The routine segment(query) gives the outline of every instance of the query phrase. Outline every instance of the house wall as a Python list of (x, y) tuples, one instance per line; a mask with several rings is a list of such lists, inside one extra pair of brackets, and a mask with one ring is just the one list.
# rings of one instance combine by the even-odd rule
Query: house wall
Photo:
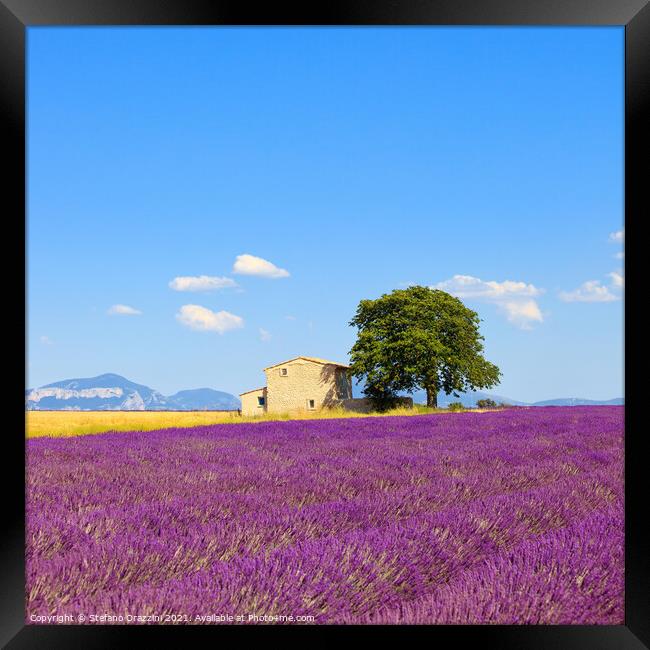
[(369, 399), (365, 398), (356, 398), (343, 400), (340, 405), (345, 409), (350, 411), (363, 413), (367, 413), (373, 410), (372, 405)]
[[(340, 399), (346, 399), (352, 395), (351, 380), (347, 378), (345, 369), (333, 364), (323, 364), (301, 359), (295, 359), (288, 363), (273, 367), (266, 370), (268, 398), (267, 408), (269, 412), (279, 412), (303, 410), (308, 410), (308, 400), (314, 400), (316, 410), (324, 407), (337, 405)], [(281, 371), (285, 367), (288, 375), (282, 376)]]
[(242, 404), (241, 409), (242, 415), (260, 415), (266, 412), (266, 406), (260, 406), (258, 400), (259, 397), (263, 397), (266, 405), (267, 393), (266, 387), (243, 394), (241, 394), (240, 397)]
[(346, 369), (340, 367), (336, 369), (337, 377), (337, 385), (339, 389), (339, 400), (352, 400), (352, 379), (348, 375)]

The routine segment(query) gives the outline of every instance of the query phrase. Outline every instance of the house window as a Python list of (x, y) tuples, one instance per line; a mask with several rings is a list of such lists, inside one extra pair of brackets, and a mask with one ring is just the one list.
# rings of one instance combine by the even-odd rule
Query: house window
[(314, 399), (311, 399), (307, 400), (307, 408), (310, 410), (314, 410), (315, 408), (315, 401)]
[(280, 375), (282, 376), (286, 376), (288, 375), (288, 371), (287, 368), (281, 368), (280, 371)]
[(258, 406), (264, 406), (265, 404), (265, 398), (262, 396), (258, 396)]

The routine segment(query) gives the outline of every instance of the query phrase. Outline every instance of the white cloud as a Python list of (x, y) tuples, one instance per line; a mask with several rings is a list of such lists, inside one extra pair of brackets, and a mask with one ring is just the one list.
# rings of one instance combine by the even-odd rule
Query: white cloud
[(624, 288), (624, 277), (622, 273), (614, 271), (607, 275), (612, 279), (612, 285), (616, 288)]
[(45, 345), (53, 345), (53, 341), (47, 336), (46, 337), (45, 335), (40, 337), (40, 342)]
[[(610, 233), (609, 237), (609, 241), (617, 243), (624, 244), (624, 229), (618, 231)], [(615, 256), (616, 259), (624, 259), (624, 251), (618, 251)]]
[(271, 278), (273, 279), (289, 277), (289, 272), (262, 258), (247, 254), (237, 255), (233, 268), (233, 273), (243, 275), (247, 275)]
[(583, 283), (580, 287), (573, 291), (569, 292), (560, 292), (559, 296), (562, 301), (567, 302), (612, 302), (620, 299), (620, 297), (612, 293), (609, 287), (596, 280), (592, 280)]
[(285, 319), (291, 321), (295, 321), (296, 319), (296, 317), (292, 315), (287, 315), (286, 314)]
[(506, 314), (508, 321), (523, 329), (531, 329), (531, 323), (536, 322), (543, 322), (543, 317), (538, 305), (534, 299), (520, 301), (509, 301), (498, 304), (499, 308), (503, 310)]
[(141, 311), (130, 306), (121, 304), (115, 304), (109, 308), (107, 313), (110, 315), (141, 315), (142, 313)]
[(199, 276), (178, 276), (169, 282), (169, 287), (176, 291), (198, 292), (203, 291), (212, 291), (226, 288), (237, 287), (238, 285), (233, 279), (226, 277), (210, 276), (203, 275)]
[(267, 342), (271, 340), (272, 336), (270, 332), (262, 328), (259, 328), (260, 340), (264, 342)]
[(189, 304), (182, 306), (176, 316), (177, 320), (191, 329), (199, 331), (212, 331), (222, 334), (226, 331), (243, 327), (244, 319), (224, 310), (216, 312), (202, 306)]
[(544, 290), (524, 282), (506, 280), (502, 282), (482, 280), (473, 276), (456, 274), (450, 279), (438, 283), (433, 287), (447, 292), (457, 297), (484, 301), (497, 305), (511, 323), (523, 329), (530, 329), (531, 323), (544, 321), (540, 308), (533, 297), (541, 295)]
[(484, 281), (476, 277), (465, 275), (455, 275), (450, 279), (439, 283), (434, 287), (445, 291), (458, 297), (473, 298), (483, 298), (493, 300), (497, 300), (511, 296), (538, 296), (544, 291), (531, 284), (506, 280), (502, 282), (490, 281)]
[(610, 233), (609, 238), (610, 241), (618, 243), (624, 243), (624, 229)]

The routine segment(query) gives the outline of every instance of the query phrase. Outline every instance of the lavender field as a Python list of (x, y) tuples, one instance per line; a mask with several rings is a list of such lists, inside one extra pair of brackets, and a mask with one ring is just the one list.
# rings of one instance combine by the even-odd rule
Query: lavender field
[(383, 623), (622, 624), (624, 616), (623, 407), (505, 409), (499, 412), (224, 425), (27, 440), (27, 622), (51, 615), (98, 615), (163, 618), (163, 622), (215, 622), (222, 616), (241, 616), (240, 620), (305, 620), (317, 623)]

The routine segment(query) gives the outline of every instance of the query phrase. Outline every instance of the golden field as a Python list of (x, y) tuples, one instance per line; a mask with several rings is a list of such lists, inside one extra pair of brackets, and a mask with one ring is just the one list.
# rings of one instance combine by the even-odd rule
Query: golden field
[(94, 434), (110, 431), (152, 430), (173, 427), (189, 427), (214, 424), (288, 420), (293, 419), (309, 419), (365, 417), (392, 415), (413, 415), (436, 412), (448, 412), (442, 409), (431, 409), (417, 405), (412, 408), (398, 408), (380, 413), (362, 414), (335, 408), (313, 412), (284, 413), (250, 417), (239, 416), (237, 412), (213, 411), (32, 411), (26, 412), (26, 438), (51, 437), (65, 437)]

